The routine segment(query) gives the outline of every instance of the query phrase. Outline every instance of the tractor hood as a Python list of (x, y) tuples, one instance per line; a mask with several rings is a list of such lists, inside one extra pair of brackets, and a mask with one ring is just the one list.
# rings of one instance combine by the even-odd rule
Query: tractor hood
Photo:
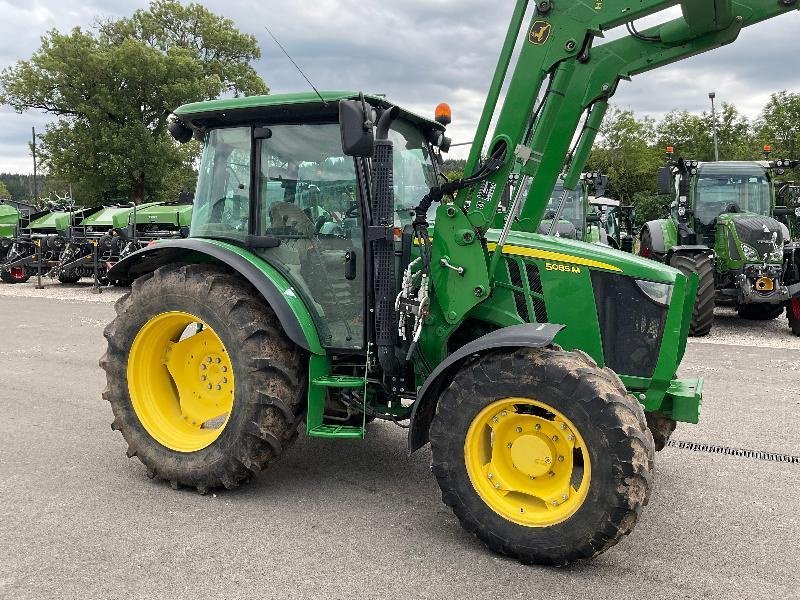
[(789, 240), (789, 232), (786, 226), (773, 218), (752, 213), (724, 213), (718, 217), (717, 222), (718, 226), (729, 228), (729, 242), (738, 242), (731, 245), (729, 250), (735, 260), (737, 254), (744, 260), (748, 262), (770, 262), (781, 263), (783, 244)]
[[(620, 273), (640, 279), (657, 282), (674, 283), (680, 272), (670, 267), (642, 257), (601, 245), (532, 233), (512, 232), (508, 237), (503, 250), (504, 254), (519, 254), (560, 263), (581, 265), (596, 269)], [(493, 251), (500, 234), (500, 230), (489, 230), (486, 235), (489, 245), (489, 249)]]

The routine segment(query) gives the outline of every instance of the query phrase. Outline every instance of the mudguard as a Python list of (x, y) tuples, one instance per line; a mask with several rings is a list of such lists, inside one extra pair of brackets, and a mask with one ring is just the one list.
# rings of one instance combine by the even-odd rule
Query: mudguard
[(436, 410), (440, 394), (451, 381), (456, 371), (460, 369), (465, 362), (483, 355), (492, 350), (503, 348), (544, 347), (550, 345), (564, 326), (556, 324), (533, 324), (517, 325), (503, 328), (483, 336), (463, 346), (451, 354), (435, 368), (418, 391), (411, 417), (408, 438), (409, 452), (412, 453), (428, 443), (429, 428)]
[(178, 263), (198, 263), (211, 262), (226, 265), (242, 276), (254, 286), (275, 312), (286, 334), (295, 344), (314, 354), (325, 355), (311, 316), (301, 298), (284, 276), (263, 259), (235, 245), (215, 240), (191, 238), (159, 242), (133, 253), (114, 265), (109, 271), (108, 276), (111, 281), (129, 280), (154, 271), (164, 265)]

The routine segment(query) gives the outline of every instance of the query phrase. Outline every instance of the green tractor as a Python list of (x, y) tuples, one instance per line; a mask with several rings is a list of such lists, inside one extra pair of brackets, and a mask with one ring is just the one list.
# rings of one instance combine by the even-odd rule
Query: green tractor
[[(676, 2), (611, 0), (595, 5), (540, 1), (530, 26), (525, 21), (528, 1), (518, 1), (462, 180), (442, 182), (439, 176), (440, 153), (451, 145), (444, 133), (450, 111), (441, 106), (434, 122), (392, 104), (386, 97), (349, 92), (303, 93), (199, 102), (176, 109), (169, 129), (178, 142), (201, 139), (203, 150), (189, 238), (157, 242), (125, 258), (110, 270), (110, 279), (134, 279), (131, 293), (116, 303), (117, 317), (106, 329), (107, 351), (100, 363), (108, 378), (104, 396), (114, 410), (113, 424), (152, 477), (205, 492), (217, 487), (236, 488), (266, 468), (291, 446), (302, 423), (311, 439), (362, 440), (369, 420), (383, 420), (407, 426), (410, 452), (431, 443), (432, 470), (446, 502), (466, 528), (493, 549), (527, 563), (560, 565), (599, 554), (631, 532), (650, 496), (655, 444), (663, 445), (677, 421), (698, 422), (702, 381), (675, 378), (685, 347), (698, 279), (667, 266), (600, 245), (536, 233), (560, 172), (567, 190), (576, 186), (610, 99), (621, 79), (733, 41), (743, 27), (791, 10), (795, 2), (685, 2), (681, 19), (594, 47), (595, 35), (669, 7)], [(512, 199), (501, 229), (493, 228), (503, 196)], [(568, 147), (585, 114), (586, 120), (574, 153)], [(493, 138), (487, 135), (499, 108)], [(435, 226), (427, 217), (436, 205)]]
[(699, 279), (698, 294), (689, 335), (706, 336), (712, 329), (715, 305), (736, 306), (740, 318), (766, 320), (779, 318), (787, 304), (800, 295), (800, 285), (785, 280), (786, 243), (790, 240), (789, 228), (774, 217), (789, 214), (789, 208), (776, 206), (775, 172), (795, 165), (797, 161), (723, 162), (702, 162), (691, 160), (672, 160), (670, 155), (669, 165), (661, 169), (659, 177), (660, 193), (672, 195), (670, 218), (647, 222), (640, 232), (640, 255), (669, 264), (683, 272), (697, 274)]
[(632, 253), (636, 236), (635, 225), (635, 207), (624, 205), (619, 201), (602, 195), (589, 196), (588, 201), (590, 209), (590, 215), (594, 214), (598, 215), (600, 228), (604, 231), (607, 242), (611, 247)]
[(591, 193), (602, 195), (607, 183), (607, 177), (596, 173), (586, 173), (581, 175), (579, 182), (574, 189), (565, 191), (563, 178), (559, 178), (550, 197), (543, 219), (539, 225), (538, 232), (558, 237), (608, 245), (608, 239), (599, 214), (595, 211), (590, 210), (589, 198)]

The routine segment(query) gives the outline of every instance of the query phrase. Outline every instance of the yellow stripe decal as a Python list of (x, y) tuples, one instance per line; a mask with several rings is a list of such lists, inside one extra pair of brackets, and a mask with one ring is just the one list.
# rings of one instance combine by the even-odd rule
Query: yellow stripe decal
[[(580, 265), (608, 270), (618, 272), (623, 272), (620, 268), (607, 263), (560, 253), (511, 245), (507, 245), (503, 247), (503, 254), (523, 256), (541, 259)], [(492, 243), (487, 245), (489, 251), (496, 251), (497, 244)]]

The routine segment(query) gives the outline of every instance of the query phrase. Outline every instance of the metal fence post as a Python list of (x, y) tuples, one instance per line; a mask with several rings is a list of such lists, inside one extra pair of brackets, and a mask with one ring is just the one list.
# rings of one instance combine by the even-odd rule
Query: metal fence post
[(41, 241), (40, 239), (36, 245), (37, 249), (37, 284), (34, 289), (43, 289), (44, 287), (42, 284), (42, 271), (41, 273), (42, 265), (42, 258)]
[(93, 287), (92, 292), (96, 294), (103, 293), (99, 286), (98, 269), (98, 245), (95, 241), (93, 244)]

